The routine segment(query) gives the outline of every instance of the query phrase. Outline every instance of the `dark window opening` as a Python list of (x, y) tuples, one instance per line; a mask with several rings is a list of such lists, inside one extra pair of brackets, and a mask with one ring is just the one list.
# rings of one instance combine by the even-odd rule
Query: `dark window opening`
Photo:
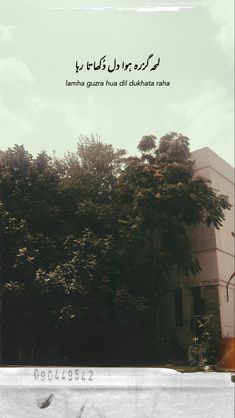
[(201, 288), (199, 287), (194, 287), (191, 289), (192, 301), (192, 307), (193, 315), (204, 315), (205, 313), (205, 306), (204, 301), (201, 296)]
[(175, 321), (176, 327), (182, 327), (183, 325), (183, 304), (182, 291), (181, 289), (177, 289), (175, 290), (174, 291), (174, 297), (175, 315)]
[(192, 313), (191, 328), (192, 332), (195, 336), (200, 337), (201, 335), (202, 330), (203, 329), (198, 326), (198, 321), (202, 320), (202, 319), (205, 314), (205, 303), (201, 296), (201, 288), (199, 287), (193, 287), (192, 289), (191, 287), (192, 307)]

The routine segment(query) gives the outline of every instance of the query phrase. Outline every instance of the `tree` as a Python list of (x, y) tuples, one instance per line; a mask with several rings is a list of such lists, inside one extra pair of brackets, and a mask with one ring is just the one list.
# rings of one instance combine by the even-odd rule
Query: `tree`
[[(23, 146), (16, 146), (6, 151), (2, 156), (0, 162), (0, 233), (1, 283), (3, 291), (3, 320), (4, 326), (3, 338), (10, 343), (4, 345), (6, 354), (12, 355), (18, 362), (23, 344), (31, 347), (35, 339), (35, 331), (38, 327), (38, 322), (43, 323), (46, 315), (42, 315), (44, 303), (35, 285), (35, 279), (36, 271), (40, 268), (49, 269), (54, 267), (63, 256), (61, 252), (63, 241), (59, 219), (62, 207), (58, 186), (60, 177), (52, 159), (44, 151), (35, 158), (25, 150)], [(49, 313), (49, 305), (44, 313)]]
[[(6, 295), (5, 314), (10, 308), (15, 310), (11, 336), (17, 347), (17, 338), (24, 334), (24, 346), (30, 346), (38, 360), (47, 355), (48, 362), (57, 358), (60, 362), (65, 352), (76, 361), (79, 355), (80, 361), (104, 361), (109, 355), (112, 362), (121, 358), (117, 348), (119, 338), (134, 362), (134, 352), (138, 356), (139, 342), (147, 338), (152, 342), (155, 331), (155, 320), (172, 274), (179, 272), (185, 275), (197, 273), (200, 267), (197, 260), (192, 256), (187, 230), (189, 226), (203, 223), (220, 228), (224, 219), (224, 211), (230, 207), (227, 197), (217, 194), (206, 179), (195, 177), (190, 153), (188, 137), (172, 132), (157, 140), (153, 135), (143, 137), (138, 147), (141, 156), (126, 158), (124, 150), (118, 150), (94, 137), (80, 139), (76, 153), (67, 155), (62, 159), (52, 159), (44, 152), (34, 158), (22, 147), (16, 147), (5, 152), (0, 162), (1, 239), (4, 244), (1, 249), (3, 261), (3, 279)], [(50, 355), (47, 349), (49, 344), (53, 348)], [(145, 351), (146, 359), (153, 355)], [(121, 359), (127, 358), (127, 351)]]
[(149, 146), (148, 137), (144, 137), (139, 146), (142, 153), (141, 158), (131, 158), (119, 182), (119, 191), (125, 204), (126, 214), (122, 221), (126, 223), (127, 235), (132, 228), (141, 234), (141, 242), (147, 241), (147, 247), (142, 247), (143, 252), (150, 244), (151, 252), (147, 251), (152, 257), (151, 270), (155, 262), (156, 267), (161, 265), (165, 272), (175, 267), (185, 274), (198, 272), (199, 266), (197, 261), (192, 257), (190, 243), (187, 237), (187, 226), (203, 223), (220, 228), (224, 219), (224, 210), (230, 209), (227, 196), (219, 195), (209, 186), (209, 181), (199, 177), (194, 177), (193, 162), (190, 158), (189, 139), (173, 132), (161, 138), (157, 147), (151, 141), (151, 150), (154, 160), (149, 161), (149, 154), (145, 154), (150, 151), (145, 144), (146, 140)]

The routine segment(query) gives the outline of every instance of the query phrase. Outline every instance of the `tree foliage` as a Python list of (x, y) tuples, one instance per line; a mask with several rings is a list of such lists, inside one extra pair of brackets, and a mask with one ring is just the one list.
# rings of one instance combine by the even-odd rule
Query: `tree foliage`
[[(190, 241), (187, 235), (187, 228), (192, 225), (206, 224), (210, 227), (220, 228), (224, 219), (224, 211), (230, 207), (227, 197), (216, 193), (206, 179), (195, 177), (189, 149), (189, 139), (172, 131), (158, 140), (152, 135), (144, 136), (138, 146), (140, 156), (127, 158), (124, 151), (103, 143), (96, 137), (80, 137), (76, 153), (69, 153), (62, 159), (51, 158), (44, 151), (35, 158), (21, 146), (17, 146), (2, 153), (0, 161), (0, 207), (1, 279), (6, 301), (5, 310), (9, 315), (9, 309), (15, 310), (13, 339), (24, 339), (21, 344), (35, 348), (49, 345), (55, 347), (61, 346), (61, 352), (67, 348), (78, 331), (83, 337), (83, 347), (76, 339), (76, 349), (80, 348), (80, 354), (85, 352), (92, 338), (108, 351), (116, 343), (111, 329), (117, 329), (120, 335), (134, 323), (141, 327), (158, 314), (160, 303), (172, 274), (179, 272), (185, 275), (198, 273), (200, 266), (192, 254)], [(74, 351), (72, 357), (77, 358)]]

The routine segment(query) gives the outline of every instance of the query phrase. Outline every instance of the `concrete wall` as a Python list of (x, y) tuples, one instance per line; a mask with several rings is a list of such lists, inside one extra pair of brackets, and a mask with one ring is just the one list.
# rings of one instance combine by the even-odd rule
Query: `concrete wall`
[[(201, 270), (197, 276), (192, 275), (188, 278), (175, 275), (171, 283), (172, 291), (168, 294), (166, 303), (168, 312), (165, 318), (168, 322), (167, 331), (169, 336), (171, 332), (176, 335), (179, 344), (186, 348), (190, 345), (193, 334), (192, 323), (193, 310), (192, 303), (192, 287), (200, 287), (201, 291), (201, 296), (204, 301), (206, 313), (212, 314), (218, 331), (224, 336), (234, 336), (234, 278), (231, 282), (228, 290), (229, 296), (227, 301), (227, 295), (226, 286), (229, 279), (234, 271), (234, 239), (231, 233), (234, 231), (234, 207), (229, 211), (225, 211), (225, 219), (222, 227), (218, 230), (213, 227), (209, 228), (205, 225), (189, 228), (188, 233), (192, 243), (192, 252), (199, 261), (201, 266)], [(208, 147), (192, 152), (192, 157), (195, 161), (194, 166), (196, 176), (201, 176), (206, 179), (210, 180), (212, 186), (217, 192), (228, 196), (231, 204), (234, 205), (234, 170), (230, 165), (212, 151)], [(181, 288), (183, 299), (183, 315), (184, 319), (182, 327), (176, 327), (175, 320), (173, 292), (173, 288)]]
[[(211, 280), (218, 280), (219, 284), (218, 290), (219, 294), (219, 301), (222, 335), (227, 336), (234, 336), (234, 294), (235, 288), (234, 284), (235, 280), (232, 280), (229, 287), (229, 300), (227, 300), (226, 287), (228, 281), (234, 271), (234, 240), (232, 233), (234, 230), (234, 206), (230, 210), (225, 212), (225, 219), (222, 226), (219, 230), (212, 228), (208, 231), (204, 228), (199, 228), (193, 240), (193, 249), (202, 265), (202, 270), (198, 278), (199, 282), (208, 278)], [(211, 181), (211, 185), (217, 192), (228, 196), (231, 204), (234, 205), (234, 173), (234, 169), (224, 160), (208, 148), (204, 148), (191, 153), (195, 161), (195, 174), (207, 178)]]

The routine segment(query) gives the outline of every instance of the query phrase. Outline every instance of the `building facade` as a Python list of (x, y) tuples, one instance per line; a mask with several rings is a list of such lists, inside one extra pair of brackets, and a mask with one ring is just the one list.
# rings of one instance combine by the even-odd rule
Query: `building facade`
[(232, 206), (231, 210), (226, 211), (223, 226), (218, 230), (213, 227), (202, 226), (191, 228), (189, 232), (191, 238), (193, 255), (200, 261), (201, 270), (198, 275), (187, 277), (174, 277), (171, 281), (171, 288), (168, 293), (161, 328), (162, 339), (177, 345), (185, 352), (192, 342), (192, 337), (196, 335), (196, 320), (206, 315), (210, 315), (220, 337), (234, 337), (234, 301), (235, 281), (234, 272), (235, 268), (234, 263), (234, 173), (233, 167), (207, 147), (193, 152), (195, 175), (203, 177), (211, 181), (211, 185), (217, 192), (228, 196)]

